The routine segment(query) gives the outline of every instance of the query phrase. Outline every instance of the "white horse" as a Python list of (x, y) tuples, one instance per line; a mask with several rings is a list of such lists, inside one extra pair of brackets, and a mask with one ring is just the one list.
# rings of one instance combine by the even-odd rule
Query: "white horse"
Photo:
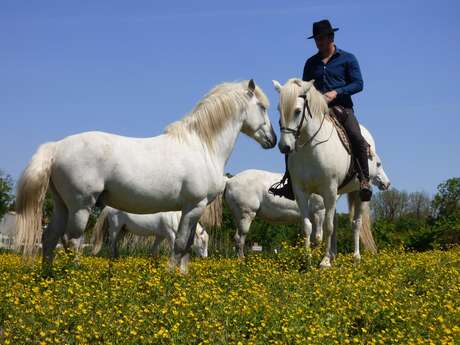
[[(16, 245), (23, 248), (24, 257), (29, 257), (36, 252), (35, 245), (41, 234), (42, 207), (47, 189), (51, 189), (54, 202), (54, 213), (50, 224), (43, 233), (43, 264), (47, 269), (52, 265), (54, 249), (59, 239), (66, 233), (71, 239), (80, 237), (87, 223), (91, 208), (96, 204), (111, 206), (130, 213), (148, 214), (167, 211), (183, 211), (174, 247), (174, 254), (170, 261), (170, 268), (175, 268), (191, 247), (196, 225), (205, 207), (225, 188), (224, 169), (240, 132), (247, 134), (267, 149), (276, 146), (276, 137), (267, 113), (269, 102), (262, 90), (252, 80), (248, 81), (220, 84), (201, 100), (191, 112), (181, 120), (168, 126), (164, 134), (149, 138), (132, 138), (99, 132), (88, 132), (70, 136), (60, 141), (42, 145), (32, 158), (19, 181), (17, 193), (18, 233)], [(187, 262), (181, 265), (181, 272), (186, 272)]]
[[(237, 231), (235, 235), (235, 240), (238, 256), (244, 257), (244, 249), (245, 239), (250, 229), (251, 224), (255, 217), (262, 219), (267, 222), (273, 224), (297, 224), (301, 223), (301, 216), (297, 203), (286, 198), (276, 197), (272, 194), (268, 192), (269, 187), (281, 180), (282, 174), (266, 171), (253, 169), (244, 171), (234, 176), (227, 181), (226, 188), (224, 192), (224, 198), (231, 211), (237, 226)], [(315, 194), (311, 194), (309, 202), (308, 218), (312, 224), (312, 230), (311, 237), (314, 238), (316, 243), (321, 243), (323, 236), (323, 225), (325, 214), (324, 204), (321, 196)], [(371, 182), (381, 190), (385, 190), (389, 188), (390, 182), (385, 172), (381, 161), (376, 153), (374, 158), (370, 163), (369, 169), (371, 178)], [(310, 238), (308, 233), (305, 234), (305, 247), (310, 248)]]
[[(282, 178), (281, 174), (260, 170), (246, 170), (228, 179), (224, 193), (224, 198), (232, 214), (237, 226), (237, 231), (235, 235), (235, 241), (238, 257), (244, 257), (244, 250), (245, 240), (253, 220), (257, 217), (271, 224), (299, 224), (300, 220), (300, 216), (298, 207), (295, 201), (284, 198), (277, 197), (268, 192), (269, 187)], [(309, 218), (313, 223), (314, 235), (319, 243), (322, 239), (322, 225), (324, 218), (324, 208), (322, 200), (318, 195), (312, 195), (309, 206)], [(309, 247), (310, 240), (305, 238), (305, 244)]]
[[(280, 94), (280, 101), (279, 106), (280, 114), (281, 138), (279, 144), (280, 152), (289, 154), (288, 167), (291, 176), (294, 192), (303, 220), (303, 224), (306, 233), (311, 233), (311, 224), (308, 218), (309, 202), (310, 195), (314, 193), (322, 196), (326, 211), (324, 229), (326, 240), (326, 252), (320, 264), (323, 268), (331, 266), (331, 258), (335, 255), (331, 249), (331, 240), (336, 203), (338, 194), (349, 193), (349, 200), (354, 211), (353, 223), (354, 243), (354, 259), (358, 261), (360, 257), (359, 242), (362, 216), (368, 218), (369, 209), (367, 203), (362, 203), (359, 196), (359, 182), (356, 177), (339, 191), (339, 187), (344, 180), (351, 162), (351, 157), (342, 144), (333, 123), (325, 117), (329, 110), (326, 102), (322, 94), (315, 89), (313, 81), (307, 82), (294, 78), (289, 80), (282, 86), (278, 81), (273, 81), (275, 88)], [(361, 126), (362, 134), (371, 146), (371, 152), (375, 153), (375, 143), (369, 132)]]
[[(93, 230), (93, 249), (92, 254), (96, 255), (101, 249), (105, 233), (109, 234), (112, 253), (112, 257), (118, 257), (118, 252), (117, 243), (123, 230), (139, 236), (155, 236), (152, 248), (152, 255), (158, 255), (161, 243), (167, 239), (172, 255), (177, 231), (179, 226), (181, 215), (181, 211), (165, 212), (161, 212), (153, 214), (134, 214), (122, 211), (106, 206), (102, 211), (98, 218), (95, 226)], [(209, 236), (205, 229), (198, 222), (192, 248), (200, 257), (207, 257)]]

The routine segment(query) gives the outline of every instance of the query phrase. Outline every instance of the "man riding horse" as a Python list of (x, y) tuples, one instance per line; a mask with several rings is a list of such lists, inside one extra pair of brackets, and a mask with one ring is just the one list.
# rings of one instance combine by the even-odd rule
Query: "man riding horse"
[[(363, 90), (363, 82), (358, 61), (354, 55), (336, 47), (334, 43), (334, 33), (339, 28), (333, 28), (328, 20), (322, 20), (313, 24), (313, 35), (307, 38), (314, 39), (319, 52), (312, 56), (306, 61), (303, 72), (303, 81), (309, 81), (314, 80), (314, 85), (324, 96), (333, 114), (339, 121), (346, 131), (351, 143), (353, 154), (355, 158), (360, 182), (360, 194), (362, 201), (370, 201), (372, 194), (369, 181), (368, 154), (368, 145), (361, 133), (359, 124), (354, 114), (351, 96)], [(295, 200), (287, 166), (287, 153), (286, 155), (286, 173), (284, 178), (285, 184), (281, 187), (273, 185), (269, 190), (275, 195), (282, 196)]]

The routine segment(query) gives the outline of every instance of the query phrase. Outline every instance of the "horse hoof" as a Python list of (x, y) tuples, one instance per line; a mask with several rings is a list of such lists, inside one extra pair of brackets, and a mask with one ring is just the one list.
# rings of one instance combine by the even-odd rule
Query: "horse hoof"
[(361, 261), (361, 257), (358, 253), (357, 256), (355, 253), (353, 256), (353, 259), (355, 263), (359, 263)]
[(325, 258), (321, 261), (320, 266), (320, 268), (323, 269), (327, 269), (332, 267), (331, 263), (330, 262), (329, 258)]
[(177, 266), (177, 260), (176, 262), (175, 258), (170, 258), (168, 262), (168, 271), (171, 272), (175, 271), (175, 269)]

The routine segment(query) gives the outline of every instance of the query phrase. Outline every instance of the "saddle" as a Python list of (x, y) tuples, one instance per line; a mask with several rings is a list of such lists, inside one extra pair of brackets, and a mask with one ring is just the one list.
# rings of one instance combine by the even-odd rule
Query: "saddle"
[[(327, 116), (331, 121), (334, 126), (343, 145), (345, 149), (351, 157), (351, 163), (347, 173), (339, 188), (340, 189), (349, 183), (356, 175), (361, 174), (361, 169), (358, 162), (353, 153), (353, 149), (350, 140), (346, 131), (342, 124), (346, 119), (348, 115), (347, 111), (344, 107), (340, 106), (335, 106), (330, 108)], [(373, 154), (370, 146), (367, 142), (367, 147), (368, 157), (371, 161), (373, 158)]]

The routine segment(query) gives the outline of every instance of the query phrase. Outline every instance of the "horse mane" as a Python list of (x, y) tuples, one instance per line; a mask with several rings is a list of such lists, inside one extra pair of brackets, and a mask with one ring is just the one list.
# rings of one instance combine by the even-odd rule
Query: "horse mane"
[[(171, 124), (165, 129), (165, 133), (175, 137), (182, 141), (186, 139), (190, 133), (195, 133), (211, 152), (214, 148), (214, 139), (221, 131), (236, 115), (241, 113), (247, 106), (251, 96), (248, 92), (248, 81), (242, 81), (240, 82), (222, 83), (215, 87), (197, 103), (193, 110), (180, 120)], [(268, 98), (257, 85), (254, 94), (267, 109), (269, 105)]]
[[(296, 99), (301, 95), (303, 89), (302, 86), (303, 80), (296, 78), (290, 78), (282, 88), (280, 94), (280, 109), (282, 116), (285, 120), (293, 116), (296, 103)], [(328, 111), (328, 106), (325, 100), (323, 95), (317, 90), (313, 84), (307, 92), (307, 98), (312, 116), (317, 119), (321, 120), (323, 115)]]

